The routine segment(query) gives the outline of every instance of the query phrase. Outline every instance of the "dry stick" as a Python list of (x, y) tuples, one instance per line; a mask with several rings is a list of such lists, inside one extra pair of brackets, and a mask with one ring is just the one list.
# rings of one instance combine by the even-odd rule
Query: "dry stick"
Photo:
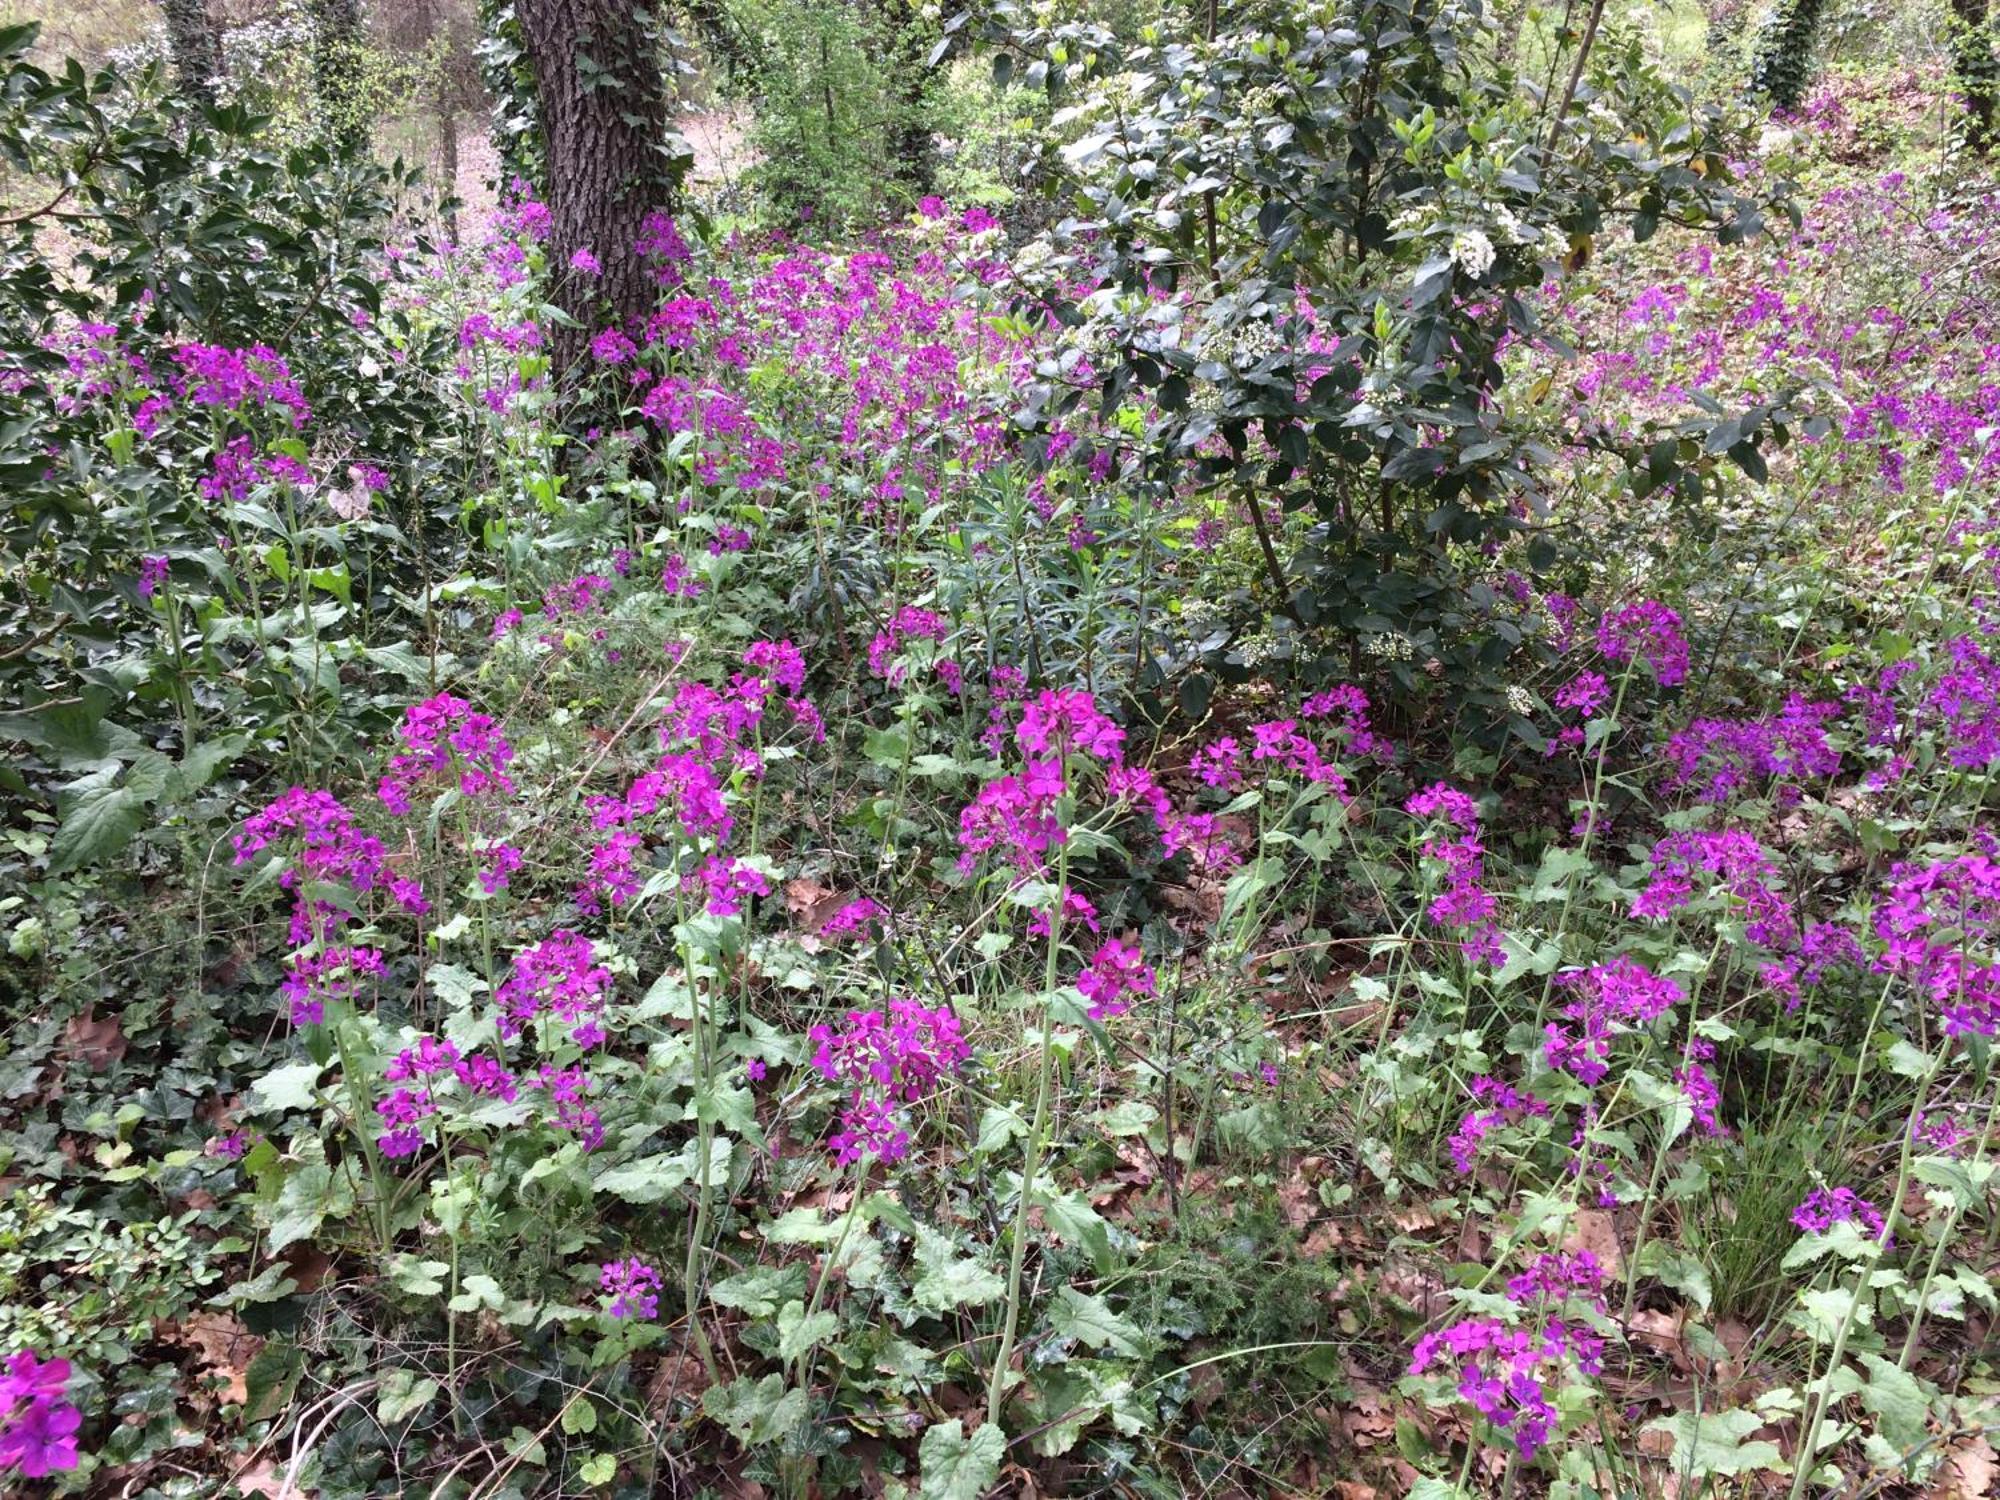
[(1565, 116), (1577, 93), (1588, 56), (1594, 44), (1605, 6), (1605, 0), (1594, 0), (1562, 97), (1551, 120), (1549, 138), (1545, 149), (1552, 153), (1560, 136)]

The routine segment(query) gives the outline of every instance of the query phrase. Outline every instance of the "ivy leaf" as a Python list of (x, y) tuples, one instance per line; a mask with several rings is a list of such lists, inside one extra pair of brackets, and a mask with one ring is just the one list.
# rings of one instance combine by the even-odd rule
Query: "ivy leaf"
[(1005, 1438), (995, 1424), (984, 1424), (968, 1438), (959, 1419), (930, 1425), (922, 1438), (919, 1450), (921, 1500), (978, 1500), (995, 1481), (1006, 1449)]
[(330, 1170), (324, 1163), (307, 1162), (287, 1176), (280, 1191), (265, 1247), (266, 1253), (272, 1254), (317, 1232), (327, 1211), (332, 1179)]
[(303, 1349), (294, 1344), (271, 1340), (249, 1362), (244, 1375), (246, 1396), (241, 1417), (247, 1424), (269, 1419), (287, 1407), (306, 1367)]

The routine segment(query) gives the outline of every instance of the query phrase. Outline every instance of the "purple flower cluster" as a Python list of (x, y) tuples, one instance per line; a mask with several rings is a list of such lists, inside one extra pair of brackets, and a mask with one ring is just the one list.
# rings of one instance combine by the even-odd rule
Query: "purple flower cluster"
[(1947, 1036), (2000, 1036), (2000, 962), (1995, 961), (1996, 940), (2000, 940), (2000, 862), (1982, 852), (1924, 865), (1901, 864), (1892, 869), (1890, 886), (1874, 915), (1874, 931), (1884, 946), (1874, 968), (1906, 979), (1937, 1006)]
[(1130, 1008), (1131, 998), (1150, 998), (1156, 991), (1156, 978), (1137, 945), (1114, 937), (1100, 946), (1078, 981), (1079, 990), (1090, 1003), (1088, 1013), (1092, 1019), (1104, 1021), (1124, 1013)]
[(1469, 1086), (1476, 1106), (1464, 1114), (1447, 1148), (1455, 1167), (1460, 1173), (1471, 1173), (1486, 1137), (1505, 1127), (1525, 1119), (1547, 1117), (1551, 1111), (1545, 1102), (1489, 1075), (1473, 1078)]
[(1569, 1359), (1586, 1375), (1601, 1371), (1602, 1340), (1585, 1328), (1557, 1321), (1548, 1322), (1539, 1332), (1512, 1328), (1497, 1319), (1465, 1320), (1424, 1335), (1414, 1347), (1409, 1373), (1420, 1376), (1439, 1366), (1457, 1374), (1459, 1396), (1474, 1406), (1493, 1426), (1507, 1432), (1522, 1459), (1530, 1459), (1548, 1442), (1558, 1426), (1559, 1416), (1549, 1398), (1549, 1385)]
[(1812, 1190), (1791, 1215), (1794, 1226), (1807, 1233), (1823, 1234), (1842, 1223), (1854, 1223), (1878, 1242), (1888, 1246), (1886, 1222), (1880, 1210), (1849, 1188), (1828, 1189), (1821, 1186)]
[(574, 931), (558, 930), (542, 941), (518, 952), (509, 975), (494, 996), (501, 1009), (499, 1026), (504, 1037), (517, 1038), (528, 1024), (546, 1012), (571, 1029), (571, 1037), (580, 1047), (594, 1047), (605, 1039), (600, 1017), (615, 983), (610, 970), (597, 962), (592, 940)]
[(905, 669), (895, 664), (895, 659), (913, 641), (943, 642), (949, 627), (941, 614), (915, 606), (904, 606), (891, 618), (886, 627), (874, 636), (868, 648), (868, 663), (872, 673), (895, 684), (902, 682)]
[(390, 812), (403, 817), (412, 811), (411, 794), (427, 780), (456, 768), (459, 791), (468, 798), (513, 795), (515, 788), (506, 771), (514, 752), (491, 715), (474, 712), (469, 703), (448, 693), (443, 693), (407, 707), (396, 732), (404, 748), (391, 759), (388, 771), (378, 783), (378, 797)]
[(43, 1479), (52, 1472), (74, 1470), (78, 1464), (77, 1433), (82, 1423), (81, 1411), (64, 1399), (71, 1372), (70, 1362), (60, 1358), (41, 1360), (30, 1350), (22, 1350), (11, 1355), (0, 1369), (0, 1470), (13, 1469), (26, 1479)]
[(1627, 956), (1620, 956), (1607, 963), (1560, 975), (1556, 984), (1572, 996), (1562, 1013), (1568, 1024), (1549, 1022), (1545, 1028), (1545, 1058), (1550, 1068), (1568, 1073), (1592, 1088), (1606, 1077), (1613, 1036), (1621, 1029), (1643, 1027), (1685, 999), (1685, 994), (1674, 981), (1655, 975)]
[(412, 1046), (401, 1051), (384, 1069), (384, 1082), (415, 1087), (396, 1087), (377, 1102), (376, 1109), (384, 1128), (376, 1143), (384, 1158), (399, 1159), (414, 1155), (424, 1145), (423, 1121), (439, 1113), (436, 1090), (441, 1082), (454, 1078), (469, 1096), (493, 1098), (511, 1102), (518, 1097), (517, 1079), (499, 1061), (479, 1053), (465, 1058), (451, 1042), (424, 1035)]
[(1404, 811), (1417, 818), (1436, 818), (1459, 831), (1454, 839), (1434, 835), (1423, 842), (1423, 854), (1445, 866), (1446, 889), (1432, 900), (1426, 914), (1435, 926), (1461, 930), (1460, 949), (1466, 959), (1499, 967), (1505, 959), (1495, 915), (1498, 901), (1483, 886), (1483, 846), (1478, 835), (1479, 816), (1476, 805), (1469, 796), (1441, 782), (1408, 798)]
[(849, 1011), (842, 1026), (816, 1025), (809, 1034), (817, 1046), (813, 1064), (824, 1077), (849, 1089), (839, 1129), (828, 1142), (838, 1162), (845, 1165), (867, 1155), (886, 1162), (900, 1160), (908, 1151), (909, 1136), (898, 1106), (921, 1102), (971, 1057), (955, 1015), (946, 1005), (931, 1009), (912, 999), (893, 999), (886, 1010)]
[(1689, 649), (1678, 613), (1658, 601), (1644, 601), (1610, 612), (1599, 622), (1598, 649), (1609, 660), (1619, 662), (1642, 660), (1662, 687), (1677, 686), (1685, 681), (1689, 665)]
[(1507, 1283), (1507, 1299), (1517, 1304), (1554, 1307), (1573, 1299), (1604, 1311), (1604, 1271), (1594, 1254), (1586, 1250), (1549, 1252), (1538, 1256), (1525, 1271), (1510, 1278)]
[(607, 1298), (605, 1310), (612, 1317), (618, 1319), (637, 1318), (651, 1320), (658, 1317), (658, 1294), (663, 1284), (660, 1271), (642, 1260), (635, 1257), (604, 1263), (600, 1269), (600, 1288)]
[[(1840, 756), (1828, 739), (1827, 725), (1840, 714), (1839, 704), (1810, 702), (1795, 692), (1777, 715), (1754, 720), (1697, 719), (1669, 739), (1665, 751), (1667, 766), (1661, 789), (1670, 793), (1688, 791), (1699, 800), (1720, 805), (1739, 793), (1756, 790), (1764, 782), (1830, 777), (1840, 769)], [(1796, 800), (1797, 788), (1787, 786), (1786, 792)]]
[(1687, 905), (1695, 896), (1695, 875), (1716, 876), (1729, 895), (1744, 903), (1747, 917), (1745, 932), (1752, 941), (1779, 952), (1791, 951), (1797, 945), (1797, 924), (1791, 906), (1775, 888), (1776, 873), (1766, 852), (1753, 836), (1737, 829), (1713, 832), (1694, 831), (1669, 835), (1652, 849), (1650, 878), (1633, 903), (1632, 915), (1648, 919), (1659, 919)]

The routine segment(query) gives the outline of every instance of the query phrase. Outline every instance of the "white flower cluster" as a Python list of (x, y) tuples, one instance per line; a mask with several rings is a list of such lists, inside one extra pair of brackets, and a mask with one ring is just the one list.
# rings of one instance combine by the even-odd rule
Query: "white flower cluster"
[(1506, 690), (1506, 699), (1509, 709), (1515, 714), (1522, 717), (1529, 717), (1534, 713), (1535, 705), (1532, 695), (1524, 688), (1518, 685), (1510, 685)]
[(1391, 661), (1406, 661), (1414, 658), (1414, 641), (1398, 631), (1364, 637), (1362, 644), (1363, 654)]
[(1240, 367), (1253, 365), (1282, 348), (1282, 341), (1275, 330), (1268, 323), (1256, 322), (1242, 325), (1233, 334), (1230, 352), (1231, 361)]
[(1474, 229), (1460, 231), (1453, 236), (1449, 251), (1450, 259), (1475, 281), (1482, 278), (1493, 268), (1497, 252), (1490, 238), (1481, 230)]

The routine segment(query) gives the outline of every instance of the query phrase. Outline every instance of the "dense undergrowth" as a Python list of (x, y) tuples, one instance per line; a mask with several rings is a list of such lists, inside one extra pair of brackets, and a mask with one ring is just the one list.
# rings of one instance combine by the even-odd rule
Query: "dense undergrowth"
[[(661, 288), (647, 327), (597, 332), (581, 395), (550, 380), (550, 288), (593, 267), (545, 257), (546, 213), (523, 183), (463, 245), (386, 229), (393, 178), (263, 148), (251, 119), (190, 142), (114, 86), (34, 78), (15, 60), (9, 106), (118, 143), (66, 276), (27, 238), (13, 248), (0, 417), (8, 458), (8, 796), (0, 1313), (18, 1482), (103, 1494), (1413, 1494), (1982, 1493), (1991, 1482), (2000, 859), (1987, 813), (2000, 738), (1993, 187), (1925, 140), (1923, 79), (1837, 81), (1740, 166), (1748, 182), (1799, 182), (1802, 229), (1738, 243), (1606, 235), (1538, 294), (1547, 335), (1506, 345), (1509, 420), (1549, 420), (1545, 510), (1447, 554), (1453, 591), (1313, 632), (1271, 574), (1327, 545), (1325, 512), (1284, 495), (1162, 484), (1142, 453), (1148, 402), (1046, 414), (1050, 387), (1089, 386), (1101, 344), (1026, 316), (1020, 282), (1048, 259), (987, 212), (926, 201), (909, 220), (834, 246), (656, 218), (644, 246)], [(1307, 385), (1349, 358), (1303, 307), (1225, 350), (1239, 372), (1295, 346)], [(1501, 219), (1445, 236), (1468, 297), (1507, 247)], [(155, 226), (179, 193), (207, 227), (163, 270)], [(1609, 456), (1642, 435), (1658, 449), (1655, 489)], [(1717, 466), (1775, 418), (1791, 442)]]

